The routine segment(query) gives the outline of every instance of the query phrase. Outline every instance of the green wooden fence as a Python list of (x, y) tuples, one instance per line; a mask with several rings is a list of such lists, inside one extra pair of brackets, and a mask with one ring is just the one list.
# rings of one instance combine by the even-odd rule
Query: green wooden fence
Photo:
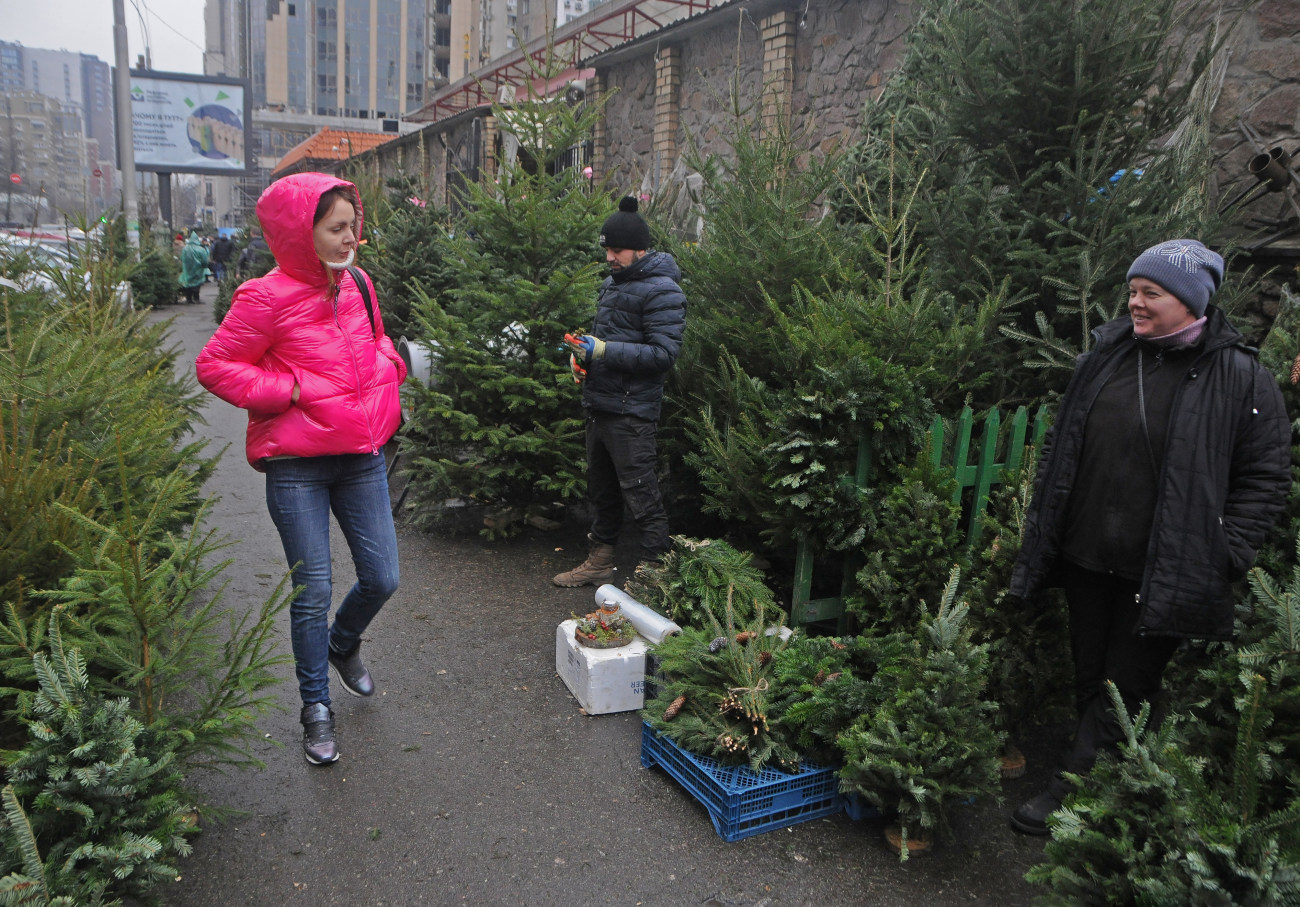
[[(954, 424), (951, 445), (945, 445), (946, 430), (942, 417), (936, 417), (929, 433), (927, 445), (935, 469), (950, 469), (957, 483), (953, 500), (960, 505), (970, 488), (969, 506), (964, 509), (967, 548), (973, 548), (978, 544), (982, 529), (980, 516), (986, 510), (993, 487), (1001, 484), (1004, 474), (1019, 472), (1028, 447), (1039, 448), (1047, 428), (1047, 408), (1043, 404), (1031, 419), (1025, 406), (1019, 407), (1005, 425), (997, 408), (990, 410), (978, 421), (969, 406), (964, 408)], [(814, 564), (813, 551), (805, 540), (797, 546), (790, 620), (796, 626), (834, 623), (835, 633), (847, 630), (844, 602), (859, 567), (860, 558), (852, 553), (845, 555), (839, 596), (811, 599)], [(856, 467), (852, 482), (864, 489), (870, 482), (872, 457), (870, 432), (859, 437)], [(982, 428), (976, 436), (977, 421)]]

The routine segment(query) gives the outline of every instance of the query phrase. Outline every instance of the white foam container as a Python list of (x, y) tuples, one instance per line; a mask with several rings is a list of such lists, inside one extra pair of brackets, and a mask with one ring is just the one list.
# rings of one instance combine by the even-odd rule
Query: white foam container
[(628, 645), (609, 649), (598, 649), (581, 646), (575, 638), (576, 621), (571, 619), (559, 623), (556, 634), (556, 671), (587, 714), (592, 715), (638, 710), (644, 705), (645, 658), (649, 643), (638, 634)]

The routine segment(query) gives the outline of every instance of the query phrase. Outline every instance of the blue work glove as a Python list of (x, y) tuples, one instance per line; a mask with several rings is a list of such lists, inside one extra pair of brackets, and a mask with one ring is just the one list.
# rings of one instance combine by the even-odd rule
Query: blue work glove
[(589, 363), (594, 360), (602, 358), (605, 351), (605, 342), (590, 335), (580, 335), (576, 337), (572, 335), (566, 335), (566, 341), (582, 363)]

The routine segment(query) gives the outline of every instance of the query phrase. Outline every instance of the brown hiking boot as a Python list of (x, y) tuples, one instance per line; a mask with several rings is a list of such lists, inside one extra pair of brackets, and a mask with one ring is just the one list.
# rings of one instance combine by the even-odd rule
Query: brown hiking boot
[(608, 582), (614, 578), (614, 558), (615, 546), (593, 542), (586, 560), (572, 570), (556, 575), (553, 579), (554, 584), (561, 587), (576, 587), (592, 584), (598, 585)]

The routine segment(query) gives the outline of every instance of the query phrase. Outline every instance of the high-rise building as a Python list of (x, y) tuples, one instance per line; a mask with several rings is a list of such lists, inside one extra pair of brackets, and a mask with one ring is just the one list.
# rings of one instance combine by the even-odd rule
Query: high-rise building
[[(70, 106), (65, 106), (56, 98), (30, 90), (7, 91), (3, 101), (5, 120), (0, 132), (0, 160), (10, 173), (18, 174), (22, 209), (21, 220), (49, 221), (60, 212), (80, 211), (89, 214), (95, 211), (89, 193), (86, 145), (80, 111)], [(15, 218), (11, 193), (6, 199), (10, 220)]]
[[(4, 128), (0, 128), (0, 164), (22, 180), (23, 191), (39, 192), (44, 185), (47, 199), (54, 198), (55, 209), (94, 215), (114, 201), (103, 192), (104, 181), (93, 177), (93, 171), (115, 168), (116, 161), (110, 66), (94, 56), (74, 52), (27, 47), (17, 43), (0, 41), (0, 89), (6, 97)], [(27, 95), (40, 95), (41, 101)]]
[[(440, 35), (450, 39), (450, 0), (205, 0), (205, 74), (248, 79), (254, 117), (249, 129), (255, 172), (243, 179), (204, 177), (210, 184), (200, 194), (212, 198), (218, 226), (242, 226), (280, 157), (325, 126), (347, 131), (401, 131), (400, 117), (422, 106), (429, 87), (446, 81), (436, 66), (439, 56), (429, 42)], [(439, 33), (440, 15), (447, 19)], [(449, 49), (440, 58), (449, 60)]]

